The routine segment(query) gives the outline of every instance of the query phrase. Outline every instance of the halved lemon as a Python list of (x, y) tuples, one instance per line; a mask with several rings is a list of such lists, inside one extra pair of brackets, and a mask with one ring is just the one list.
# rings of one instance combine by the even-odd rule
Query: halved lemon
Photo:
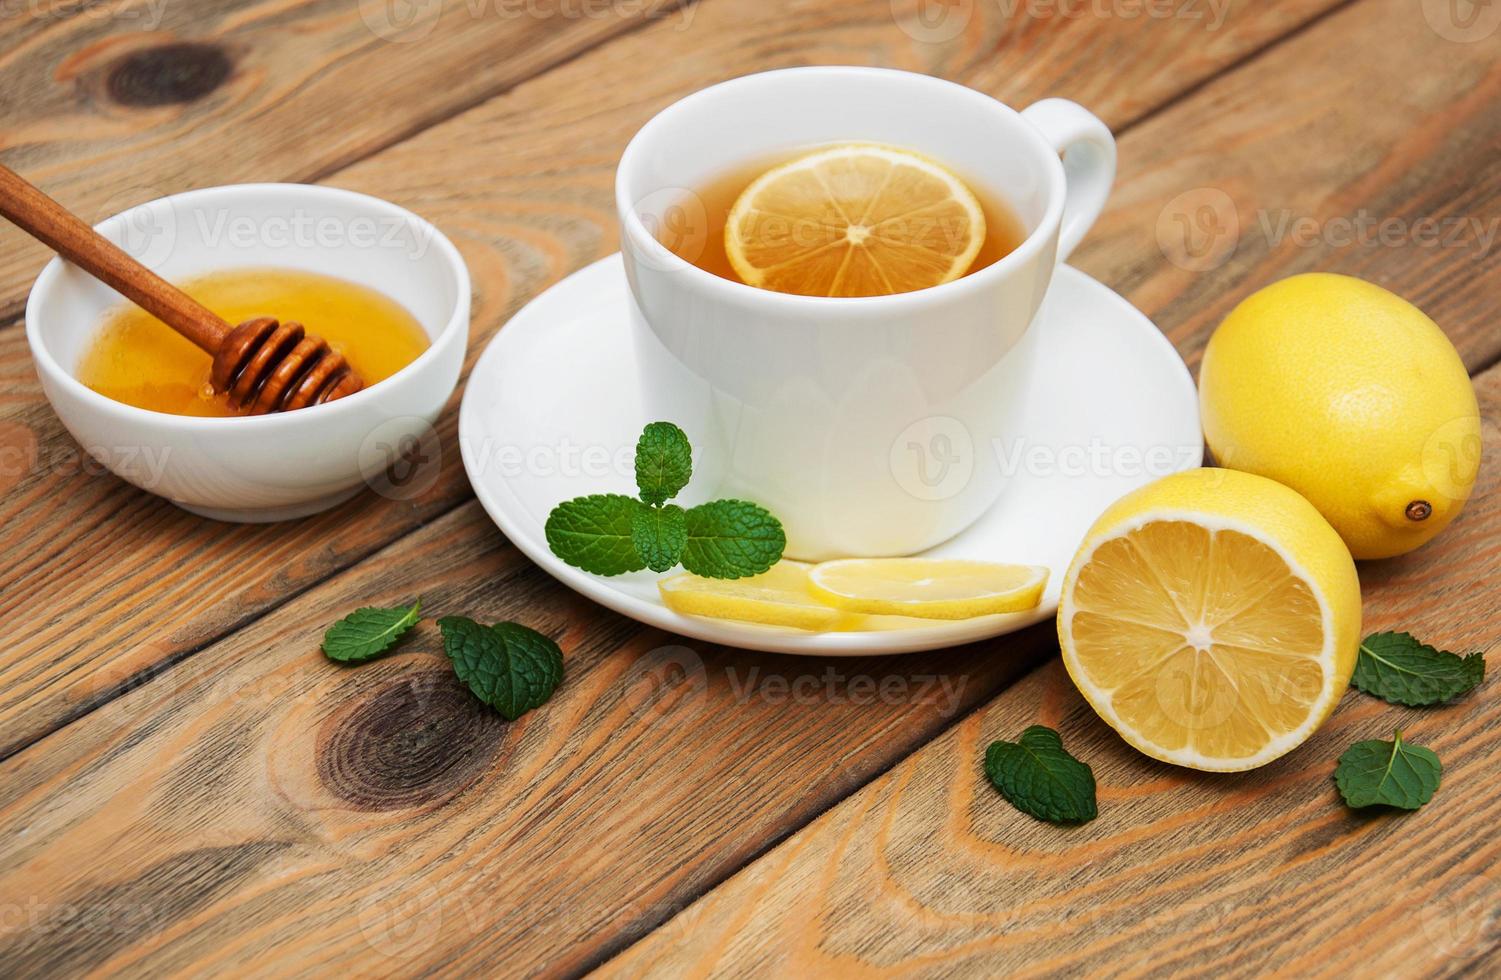
[(1299, 746), (1327, 718), (1349, 683), (1358, 650), (1361, 620), (1359, 583), (1352, 558), (1336, 532), (1309, 502), (1289, 488), (1259, 476), (1222, 469), (1201, 469), (1169, 476), (1130, 494), (1109, 508), (1089, 532), (1063, 583), (1058, 626), (1065, 667), (1087, 701), (1132, 746), (1153, 758), (1201, 770), (1237, 771), (1261, 766)]
[(806, 295), (848, 297), (886, 295), (941, 285), (967, 273), (987, 235), (985, 217), (978, 200), (959, 178), (937, 164), (911, 152), (879, 145), (851, 144), (822, 149), (767, 171), (745, 189), (732, 207), (725, 229), (726, 254), (737, 275), (747, 284), (776, 291)]
[(816, 631), (848, 628), (853, 617), (820, 601), (810, 590), (808, 574), (811, 565), (791, 560), (782, 560), (762, 574), (735, 580), (709, 579), (685, 572), (659, 581), (658, 588), (664, 603), (678, 613)]
[(808, 576), (813, 593), (830, 605), (854, 613), (950, 620), (1029, 610), (1038, 606), (1049, 575), (1047, 568), (952, 559), (839, 559), (814, 566)]

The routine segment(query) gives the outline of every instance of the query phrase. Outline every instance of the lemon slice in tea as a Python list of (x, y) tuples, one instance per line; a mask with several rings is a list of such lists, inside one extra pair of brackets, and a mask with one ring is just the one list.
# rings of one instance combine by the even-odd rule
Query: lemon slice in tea
[(769, 170), (751, 183), (732, 206), (725, 229), (726, 254), (736, 274), (749, 285), (780, 292), (827, 297), (878, 296), (923, 289), (956, 280), (968, 271), (985, 241), (987, 224), (979, 201), (960, 179), (939, 165), (911, 152), (879, 145), (851, 144), (822, 149)]

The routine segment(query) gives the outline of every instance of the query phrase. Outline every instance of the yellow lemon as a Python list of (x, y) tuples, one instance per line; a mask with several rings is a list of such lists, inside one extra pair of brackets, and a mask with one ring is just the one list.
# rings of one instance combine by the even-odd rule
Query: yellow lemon
[(825, 148), (772, 169), (753, 181), (733, 204), (725, 229), (726, 252), (733, 269), (745, 283), (770, 290), (804, 295), (849, 297), (885, 295), (931, 287), (957, 279), (968, 271), (986, 238), (986, 223), (981, 205), (964, 183), (939, 165), (910, 152), (878, 145), (854, 144)]
[(816, 565), (808, 575), (813, 593), (830, 605), (853, 613), (951, 620), (1034, 609), (1039, 603), (1049, 576), (1048, 568), (951, 559), (889, 558), (835, 560)]
[(1351, 680), (1360, 641), (1361, 599), (1354, 562), (1337, 533), (1309, 502), (1287, 487), (1259, 476), (1223, 469), (1199, 469), (1167, 477), (1121, 498), (1090, 529), (1064, 580), (1057, 627), (1066, 669), (1092, 708), (1130, 744), (1153, 758), (1205, 771), (1236, 771), (1263, 765), (1300, 745), (1326, 719)]
[(810, 589), (808, 564), (783, 559), (761, 575), (731, 580), (705, 578), (685, 572), (660, 580), (658, 586), (664, 604), (679, 613), (814, 631), (824, 631), (848, 628), (855, 618), (820, 601)]
[(1438, 326), (1414, 306), (1380, 287), (1352, 277), (1306, 273), (1264, 288), (1241, 303), (1215, 332), (1204, 353), (1200, 379), (1201, 410), (1207, 442), (1220, 465), (1269, 477), (1304, 494), (1338, 531), (1356, 558), (1382, 558), (1406, 553), (1429, 541), (1457, 516), (1474, 486), (1481, 455), (1480, 417), (1475, 392), (1460, 357)]

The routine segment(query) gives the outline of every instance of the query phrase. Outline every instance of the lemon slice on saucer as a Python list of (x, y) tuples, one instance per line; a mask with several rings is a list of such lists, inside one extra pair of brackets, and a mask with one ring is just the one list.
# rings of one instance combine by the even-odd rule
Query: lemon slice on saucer
[(822, 149), (772, 169), (753, 181), (733, 204), (725, 229), (726, 254), (737, 275), (747, 284), (779, 292), (828, 297), (880, 296), (926, 288), (955, 280), (968, 272), (986, 237), (986, 221), (978, 200), (959, 178), (937, 164), (910, 152), (880, 145), (852, 144)]
[(1065, 667), (1086, 700), (1132, 746), (1153, 758), (1201, 770), (1234, 771), (1260, 766), (1295, 748), (1319, 727), (1349, 685), (1360, 641), (1361, 601), (1356, 571), (1348, 550), (1329, 523), (1301, 495), (1269, 479), (1229, 470), (1201, 469), (1170, 476), (1129, 494), (1106, 511), (1089, 533), (1063, 583), (1058, 629)]
[(705, 578), (689, 573), (683, 573), (660, 580), (657, 587), (665, 605), (674, 611), (685, 614), (815, 631), (826, 631), (847, 628), (855, 618), (820, 601), (810, 590), (808, 579), (809, 565), (791, 560), (782, 560), (761, 575), (731, 580)]
[(830, 605), (848, 612), (948, 620), (966, 619), (985, 615), (1026, 611), (1038, 606), (1049, 576), (1048, 568), (953, 559), (849, 559), (824, 562), (814, 567), (808, 575), (813, 593)]

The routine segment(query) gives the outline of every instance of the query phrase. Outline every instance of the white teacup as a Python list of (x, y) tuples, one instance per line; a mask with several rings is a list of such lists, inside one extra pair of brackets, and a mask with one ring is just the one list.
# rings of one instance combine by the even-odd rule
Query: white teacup
[[(910, 554), (936, 545), (968, 527), (998, 499), (1006, 481), (994, 449), (1017, 439), (1031, 361), (1027, 337), (1059, 262), (1067, 257), (1099, 215), (1114, 179), (1115, 143), (1107, 127), (1080, 105), (1053, 98), (1018, 112), (969, 88), (923, 75), (870, 68), (816, 67), (775, 71), (732, 80), (695, 93), (660, 112), (630, 141), (619, 166), (616, 189), (626, 269), (637, 308), (633, 315), (649, 409), (683, 427), (697, 448), (694, 487), (700, 495), (738, 496), (768, 506), (787, 527), (789, 556), (807, 559)], [(913, 149), (944, 164), (1007, 207), (1027, 231), (1020, 246), (996, 263), (944, 286), (869, 299), (808, 297), (758, 289), (705, 272), (666, 248), (652, 233), (666, 222), (704, 227), (692, 190), (745, 163), (805, 147), (843, 141), (875, 142)]]

